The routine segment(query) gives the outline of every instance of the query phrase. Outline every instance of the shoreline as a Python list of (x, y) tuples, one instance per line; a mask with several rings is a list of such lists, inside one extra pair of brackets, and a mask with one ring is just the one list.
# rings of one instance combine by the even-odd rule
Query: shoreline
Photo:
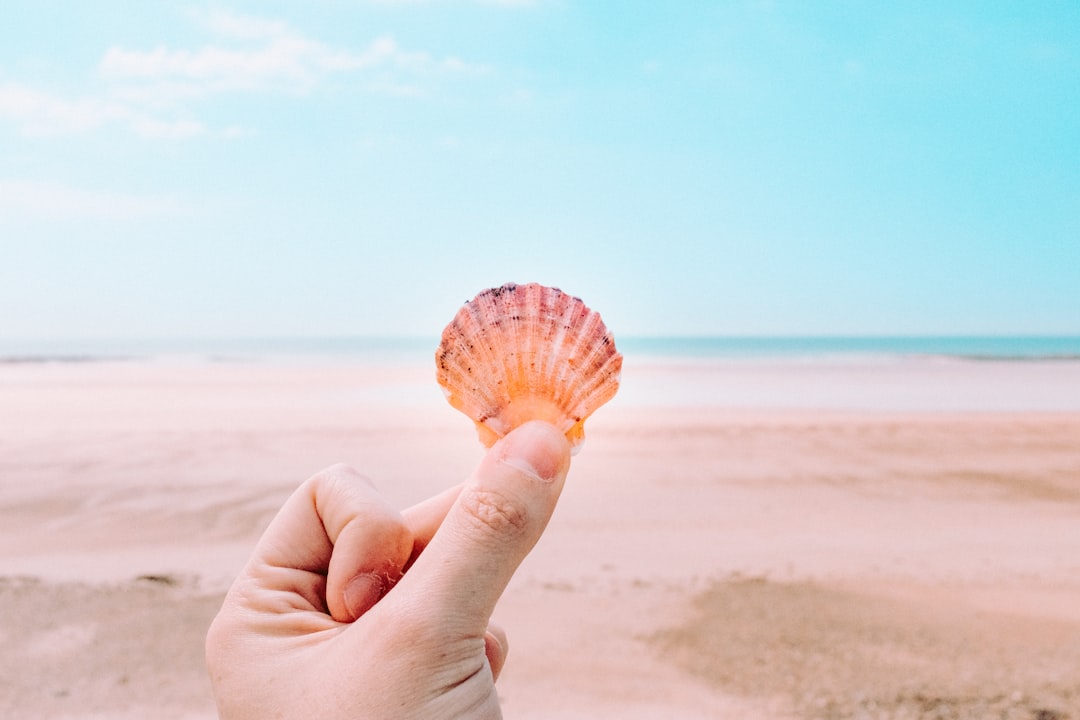
[[(618, 347), (627, 357), (644, 364), (750, 362), (754, 363), (939, 361), (1068, 363), (1080, 361), (1080, 335), (985, 334), (919, 335), (826, 334), (820, 335), (619, 336)], [(439, 343), (439, 336), (310, 336), (134, 338), (32, 339), (0, 339), (0, 363), (131, 361), (156, 362), (162, 359), (200, 360), (206, 362), (288, 362), (293, 360), (378, 364), (388, 361), (429, 362)]]

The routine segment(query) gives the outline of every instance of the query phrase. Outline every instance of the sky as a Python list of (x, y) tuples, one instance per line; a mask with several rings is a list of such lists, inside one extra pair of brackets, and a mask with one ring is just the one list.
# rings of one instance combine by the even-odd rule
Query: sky
[(0, 22), (0, 340), (381, 335), (434, 336), (477, 291), (511, 281), (550, 283), (585, 299), (618, 335), (1080, 334), (1080, 4), (1073, 2), (614, 2), (562, 0), (342, 0), (131, 3), (117, 0), (10, 0)]

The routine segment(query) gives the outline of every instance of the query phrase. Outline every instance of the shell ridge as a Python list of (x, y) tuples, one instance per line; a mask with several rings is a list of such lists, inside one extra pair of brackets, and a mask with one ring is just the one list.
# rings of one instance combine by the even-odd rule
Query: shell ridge
[(447, 362), (441, 378), (449, 390), (449, 401), (456, 407), (462, 408), (469, 407), (468, 414), (485, 414), (487, 409), (497, 405), (484, 389), (490, 384), (482, 377), (482, 372), (474, 374), (468, 371), (473, 366), (464, 358), (456, 355)]
[(562, 373), (561, 382), (556, 385), (557, 391), (556, 400), (561, 406), (565, 407), (567, 403), (567, 395), (572, 396), (577, 390), (583, 368), (582, 364), (583, 346), (592, 335), (591, 330), (598, 318), (596, 314), (590, 312), (580, 301), (572, 304), (572, 318), (568, 324), (567, 337), (571, 338), (572, 343), (564, 355), (565, 365)]
[(561, 342), (562, 332), (559, 321), (559, 308), (565, 301), (565, 294), (557, 289), (540, 288), (541, 301), (537, 310), (538, 336), (538, 346), (537, 351), (541, 360), (541, 370), (537, 378), (538, 392), (544, 392), (549, 395), (554, 395), (553, 390), (557, 385), (556, 367), (557, 355), (551, 350), (558, 347)]
[[(485, 338), (486, 330), (481, 314), (481, 307), (474, 302), (461, 309), (446, 332), (452, 335), (454, 342), (450, 352), (451, 366), (457, 369), (459, 403), (466, 404), (473, 410), (468, 415), (485, 417), (495, 411), (499, 405), (499, 397), (495, 391), (500, 385), (491, 378), (490, 352)], [(467, 372), (470, 367), (475, 371)]]
[(503, 313), (506, 325), (503, 335), (505, 345), (502, 349), (503, 360), (509, 385), (509, 402), (513, 403), (518, 390), (526, 379), (522, 369), (521, 345), (524, 334), (521, 326), (519, 306), (526, 295), (526, 286), (515, 286), (510, 291), (502, 295), (503, 303)]
[(462, 318), (463, 331), (457, 337), (457, 351), (454, 355), (455, 368), (458, 372), (462, 386), (471, 389), (474, 394), (481, 396), (485, 407), (492, 407), (498, 404), (490, 389), (496, 386), (488, 381), (488, 364), (484, 355), (485, 345), (478, 341), (469, 344), (466, 339), (471, 336), (476, 337), (481, 326), (473, 314), (466, 312)]
[(557, 309), (557, 318), (553, 326), (555, 335), (551, 345), (553, 350), (550, 354), (551, 372), (549, 385), (552, 390), (552, 400), (558, 403), (561, 388), (565, 382), (567, 367), (564, 349), (567, 343), (567, 339), (573, 327), (573, 319), (576, 308), (572, 300), (564, 296), (564, 301)]
[(598, 371), (610, 353), (609, 341), (606, 334), (606, 329), (599, 322), (595, 315), (589, 320), (594, 320), (587, 332), (595, 339), (587, 347), (583, 360), (583, 365), (591, 371)]
[(448, 383), (443, 380), (457, 379), (459, 375), (459, 367), (460, 362), (459, 353), (461, 341), (461, 325), (457, 316), (444, 332), (440, 351), (437, 355), (437, 377), (443, 385), (444, 390), (451, 401), (459, 395), (455, 390), (457, 384)]
[(607, 390), (608, 386), (613, 382), (617, 382), (618, 374), (605, 363), (584, 375), (574, 398), (571, 409), (574, 415), (587, 415), (595, 408), (603, 404), (608, 398), (600, 399)]
[(511, 283), (483, 291), (462, 307), (444, 331), (436, 355), (438, 379), (451, 405), (469, 416), (477, 424), (481, 441), (488, 446), (516, 426), (531, 419), (543, 419), (561, 428), (575, 447), (584, 439), (584, 419), (615, 395), (619, 385), (622, 358), (600, 316), (579, 298), (552, 287), (536, 283), (520, 285)]
[(621, 373), (622, 355), (612, 355), (581, 389), (582, 395), (575, 409), (575, 414), (589, 415), (592, 410), (604, 404), (614, 396), (617, 389)]
[(511, 283), (478, 296), (474, 301), (472, 314), (478, 324), (480, 345), (484, 355), (484, 365), (489, 382), (487, 390), (490, 394), (490, 406), (482, 422), (501, 437), (506, 431), (493, 418), (497, 417), (499, 408), (508, 406), (512, 399), (512, 391), (507, 376), (507, 369), (498, 345), (501, 339), (500, 334), (505, 329), (501, 318), (502, 296), (512, 293), (516, 286)]
[(582, 371), (582, 383), (579, 389), (580, 397), (578, 404), (585, 408), (580, 414), (586, 415), (607, 401), (610, 396), (599, 399), (596, 391), (603, 391), (613, 380), (614, 365), (621, 367), (622, 357), (615, 352), (613, 343), (598, 315), (594, 314), (591, 332), (595, 339), (592, 343)]
[(534, 284), (533, 289), (534, 304), (530, 310), (530, 347), (532, 367), (530, 382), (530, 392), (535, 395), (544, 395), (551, 386), (550, 369), (550, 355), (552, 324), (550, 318), (551, 308), (553, 299), (558, 297), (558, 290)]

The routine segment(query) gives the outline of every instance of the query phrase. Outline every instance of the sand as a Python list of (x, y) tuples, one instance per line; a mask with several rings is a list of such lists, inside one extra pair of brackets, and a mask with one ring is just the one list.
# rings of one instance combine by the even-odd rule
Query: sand
[[(506, 718), (761, 718), (925, 718), (1080, 719), (1080, 364), (1061, 362), (873, 366), (627, 365), (626, 392), (592, 418), (556, 516), (503, 598), (495, 617), (509, 632), (512, 649), (500, 686)], [(215, 718), (202, 661), (202, 637), (229, 583), (279, 504), (306, 477), (332, 462), (345, 461), (371, 476), (395, 505), (407, 506), (465, 477), (482, 454), (470, 423), (443, 402), (427, 366), (316, 362), (201, 362), (174, 359), (162, 362), (0, 363), (0, 718)]]

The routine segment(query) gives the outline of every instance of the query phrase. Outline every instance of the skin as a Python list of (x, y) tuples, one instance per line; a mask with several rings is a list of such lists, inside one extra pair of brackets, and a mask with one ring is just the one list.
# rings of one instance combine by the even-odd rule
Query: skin
[(502, 717), (494, 684), (504, 664), (508, 647), (505, 634), (489, 623), (494, 607), (517, 567), (539, 539), (555, 507), (570, 464), (570, 446), (565, 437), (547, 423), (530, 422), (493, 445), (468, 481), (400, 513), (391, 507), (368, 480), (346, 466), (334, 466), (311, 477), (286, 502), (261, 539), (210, 628), (206, 643), (207, 662), (221, 720), (316, 718), (323, 720), (450, 719), (488, 720)]

